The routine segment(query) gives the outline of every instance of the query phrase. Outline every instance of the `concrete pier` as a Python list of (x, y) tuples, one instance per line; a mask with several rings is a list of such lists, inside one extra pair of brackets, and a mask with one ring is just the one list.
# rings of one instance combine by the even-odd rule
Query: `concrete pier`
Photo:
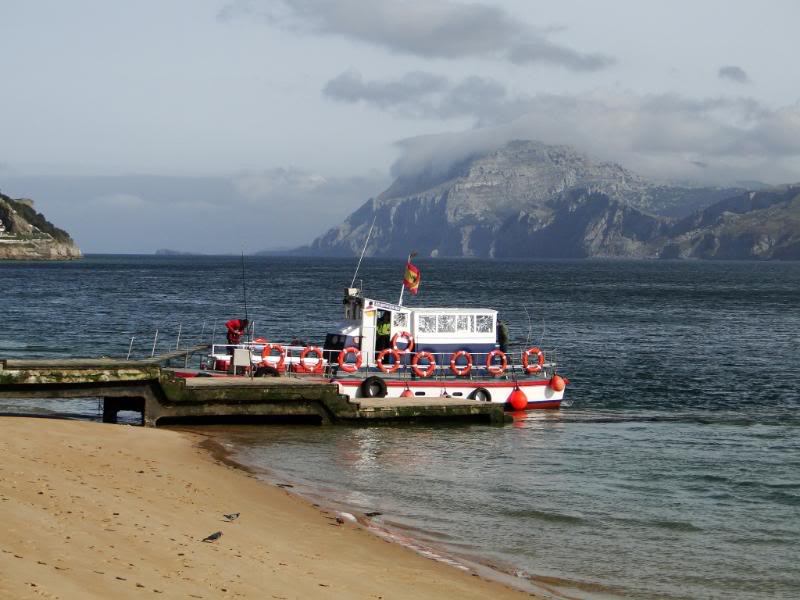
[(176, 423), (217, 423), (296, 422), (324, 424), (426, 421), (502, 423), (509, 420), (501, 405), (464, 399), (442, 398), (379, 398), (351, 400), (339, 393), (337, 386), (322, 379), (291, 377), (177, 377), (173, 370), (158, 366), (164, 356), (145, 361), (131, 361), (107, 359), (23, 360), (0, 359), (0, 398), (101, 398), (103, 403), (103, 422), (116, 422), (118, 412), (124, 410), (140, 411), (145, 427)]

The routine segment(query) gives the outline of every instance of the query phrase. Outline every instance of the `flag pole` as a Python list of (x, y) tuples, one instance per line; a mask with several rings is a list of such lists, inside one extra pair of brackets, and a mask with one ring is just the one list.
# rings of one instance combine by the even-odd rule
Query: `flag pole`
[(409, 264), (414, 253), (413, 252), (408, 255), (407, 259), (407, 263), (404, 267), (404, 272), (403, 281), (401, 284), (401, 290), (398, 305), (402, 307), (403, 303), (403, 297), (405, 286), (405, 269), (407, 269), (408, 262)]

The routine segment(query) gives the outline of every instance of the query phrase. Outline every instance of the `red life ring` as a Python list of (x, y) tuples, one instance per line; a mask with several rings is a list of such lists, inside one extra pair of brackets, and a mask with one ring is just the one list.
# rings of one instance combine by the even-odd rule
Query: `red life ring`
[[(545, 360), (544, 353), (537, 347), (532, 347), (522, 352), (522, 361), (524, 370), (529, 374), (541, 371)], [(530, 359), (535, 356), (535, 362), (531, 365)]]
[[(391, 348), (386, 348), (379, 353), (376, 359), (376, 363), (379, 369), (384, 373), (392, 373), (398, 370), (400, 366), (400, 362), (401, 358), (400, 353), (398, 350)], [(394, 360), (393, 364), (387, 365), (382, 362), (390, 353)]]
[[(285, 360), (286, 353), (284, 349), (281, 345), (276, 343), (277, 344), (266, 344), (263, 349), (261, 355), (262, 360), (260, 366), (273, 366), (278, 369), (283, 368)], [(266, 359), (272, 357), (272, 350), (276, 350), (280, 353), (280, 357), (278, 361), (275, 365), (271, 365)]]
[[(414, 339), (410, 332), (402, 331), (397, 333), (392, 337), (391, 342), (391, 348), (398, 351), (405, 352), (411, 352), (414, 347)], [(408, 341), (406, 348), (403, 349), (399, 348), (397, 344), (398, 340), (404, 338)]]
[[(503, 374), (507, 367), (507, 358), (505, 353), (498, 349), (494, 349), (487, 354), (486, 363), (486, 368), (488, 372), (494, 376), (499, 376)], [(493, 364), (493, 359), (498, 356), (502, 359), (500, 365)]]
[[(434, 356), (429, 352), (423, 351), (415, 354), (412, 360), (412, 371), (417, 377), (424, 378), (431, 376), (436, 368), (436, 364)], [(419, 367), (419, 363), (421, 359), (426, 359), (430, 362), (424, 370)]]
[[(472, 358), (470, 354), (464, 350), (459, 350), (452, 355), (450, 363), (450, 370), (457, 376), (465, 376), (470, 373), (472, 366)], [(457, 361), (461, 358), (466, 358), (466, 365), (458, 366)]]
[[(356, 372), (362, 365), (362, 356), (359, 350), (352, 346), (343, 349), (338, 356), (338, 366), (344, 371), (348, 373)], [(346, 362), (346, 359), (349, 354), (355, 354), (355, 363), (350, 363)]]
[[(304, 369), (312, 373), (320, 373), (323, 369), (323, 351), (318, 347), (306, 347), (302, 352), (299, 359), (299, 365)], [(317, 363), (313, 368), (306, 365), (305, 360), (310, 354), (314, 354), (317, 359)]]

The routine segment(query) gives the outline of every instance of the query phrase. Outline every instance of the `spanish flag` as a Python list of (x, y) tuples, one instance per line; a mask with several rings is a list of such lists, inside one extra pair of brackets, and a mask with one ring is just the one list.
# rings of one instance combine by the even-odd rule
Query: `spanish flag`
[(407, 262), (406, 269), (404, 277), (403, 284), (410, 292), (413, 296), (417, 294), (421, 279), (421, 275), (419, 269), (411, 263), (410, 258)]

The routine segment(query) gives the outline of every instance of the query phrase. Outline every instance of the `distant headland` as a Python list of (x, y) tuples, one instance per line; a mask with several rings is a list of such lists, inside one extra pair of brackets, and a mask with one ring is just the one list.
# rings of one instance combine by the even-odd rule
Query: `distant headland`
[(65, 260), (82, 258), (82, 254), (80, 250), (67, 232), (56, 227), (35, 210), (33, 201), (28, 199), (13, 199), (0, 192), (0, 260)]

